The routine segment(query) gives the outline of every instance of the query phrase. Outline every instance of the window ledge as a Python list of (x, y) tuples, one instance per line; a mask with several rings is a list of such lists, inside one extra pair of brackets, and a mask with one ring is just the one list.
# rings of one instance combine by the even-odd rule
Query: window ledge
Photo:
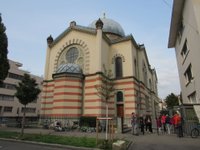
[(194, 79), (193, 77), (192, 79), (185, 84), (186, 87), (195, 80)]
[(183, 57), (182, 66), (184, 64), (188, 55), (190, 50), (188, 50), (188, 51), (184, 58)]

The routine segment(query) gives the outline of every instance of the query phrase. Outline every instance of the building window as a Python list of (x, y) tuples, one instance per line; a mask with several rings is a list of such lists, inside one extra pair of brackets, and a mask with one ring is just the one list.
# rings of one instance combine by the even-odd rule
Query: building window
[(116, 78), (121, 78), (123, 76), (122, 67), (122, 58), (120, 57), (116, 57), (115, 62), (115, 70)]
[(26, 114), (27, 113), (35, 113), (36, 112), (36, 108), (26, 107), (26, 108), (25, 110), (24, 106), (21, 110), (21, 112), (24, 112), (26, 110)]
[(3, 100), (8, 101), (14, 101), (14, 96), (2, 94), (0, 94), (0, 100), (2, 100), (5, 101)]
[(149, 81), (149, 87), (152, 91), (152, 83), (150, 78)]
[(143, 80), (145, 85), (148, 86), (147, 83), (147, 79), (148, 81), (147, 76), (147, 69), (145, 63), (143, 66)]
[(2, 84), (0, 88), (3, 88), (12, 90), (16, 90), (16, 85), (15, 84), (3, 83), (3, 86)]
[(5, 105), (4, 110), (4, 112), (12, 112), (12, 107), (6, 107)]
[(180, 44), (182, 36), (184, 29), (183, 20), (182, 20), (179, 25), (178, 32), (179, 42)]
[(196, 98), (196, 92), (194, 92), (188, 96), (188, 100), (189, 98), (190, 103), (197, 103)]
[(25, 77), (23, 75), (19, 75), (14, 73), (10, 73), (9, 71), (8, 76), (10, 78), (12, 78), (17, 80), (21, 80)]
[(117, 102), (123, 102), (123, 94), (120, 90), (119, 92), (117, 92), (116, 96), (117, 94)]
[(187, 39), (184, 44), (181, 52), (181, 57), (182, 55), (183, 61), (184, 61), (186, 57), (187, 56), (189, 51), (188, 48), (187, 43)]
[(135, 91), (135, 98), (136, 100), (135, 101), (137, 105), (138, 106), (136, 106), (139, 111), (141, 108), (141, 98), (138, 91)]
[(135, 71), (135, 77), (137, 78), (138, 77), (137, 74), (138, 74), (137, 71), (137, 63), (135, 58), (134, 61), (134, 65), (135, 69), (134, 67)]
[(76, 59), (77, 60), (79, 53), (78, 49), (75, 47), (73, 47), (69, 49), (66, 54), (66, 58), (68, 63), (75, 63)]
[(150, 106), (149, 97), (147, 96), (145, 96), (145, 102), (146, 112), (149, 112), (150, 110)]
[(155, 88), (156, 94), (158, 90), (157, 89), (157, 82), (155, 82)]
[(192, 70), (192, 65), (190, 64), (188, 68), (186, 70), (184, 74), (186, 82), (186, 84), (190, 83), (193, 79)]

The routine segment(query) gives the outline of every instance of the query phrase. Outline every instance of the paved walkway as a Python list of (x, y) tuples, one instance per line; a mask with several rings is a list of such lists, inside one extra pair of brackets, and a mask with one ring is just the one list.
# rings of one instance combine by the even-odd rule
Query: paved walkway
[[(178, 138), (175, 134), (167, 135), (168, 134), (162, 135), (158, 135), (155, 133), (151, 134), (149, 133), (145, 133), (145, 135), (133, 136), (130, 132), (128, 133), (123, 134), (119, 133), (116, 133), (113, 135), (116, 140), (116, 138), (118, 139), (131, 141), (131, 143), (129, 147), (129, 150), (131, 150), (134, 148), (134, 144), (141, 144), (145, 142), (146, 143), (156, 143), (154, 142), (161, 144), (170, 143), (175, 145), (178, 144), (190, 144), (192, 143), (197, 145), (199, 144), (200, 146), (200, 138), (194, 139), (193, 139), (190, 137), (186, 136), (182, 138)], [(97, 136), (97, 134), (93, 132), (91, 133), (82, 132), (74, 131), (66, 132), (68, 131), (62, 132), (57, 132), (51, 129), (32, 128), (25, 128), (25, 133), (29, 133), (46, 134), (58, 135), (67, 136), (84, 137), (84, 136), (88, 137), (92, 137), (96, 138)], [(7, 131), (12, 131), (21, 132), (21, 129), (19, 128), (9, 128), (3, 127), (5, 128), (0, 127), (0, 130)], [(99, 133), (98, 135), (98, 139), (99, 138), (105, 139), (105, 133)], [(109, 139), (109, 134), (108, 137)]]
[(147, 134), (138, 136), (134, 136), (133, 139), (134, 142), (133, 143), (129, 148), (129, 150), (147, 150), (145, 149), (154, 150), (161, 150), (159, 149), (166, 150), (191, 150), (199, 150), (200, 148), (200, 137), (199, 137), (195, 139), (185, 135), (185, 136), (180, 138), (176, 136), (178, 135), (173, 134), (167, 135), (169, 134), (164, 134), (158, 135), (155, 133), (153, 134)]

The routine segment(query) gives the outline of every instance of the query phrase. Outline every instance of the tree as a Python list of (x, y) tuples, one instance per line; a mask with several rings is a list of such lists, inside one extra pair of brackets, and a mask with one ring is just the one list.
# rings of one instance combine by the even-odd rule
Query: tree
[(165, 100), (166, 104), (167, 104), (167, 108), (171, 108), (171, 107), (179, 105), (178, 98), (179, 97), (172, 93), (168, 95)]
[(8, 51), (7, 46), (8, 48), (8, 42), (6, 32), (5, 34), (6, 28), (2, 22), (1, 13), (0, 15), (0, 87), (3, 83), (3, 81), (7, 76), (9, 68), (10, 68), (8, 59), (7, 58)]
[[(103, 66), (103, 74), (101, 79), (101, 83), (100, 85), (96, 85), (95, 87), (97, 91), (98, 96), (105, 102), (106, 106), (106, 118), (108, 118), (108, 104), (109, 100), (113, 93), (115, 89), (114, 88), (114, 83), (111, 78), (112, 77), (112, 73), (111, 70), (107, 70), (104, 64)], [(106, 140), (107, 140), (108, 124), (108, 119), (106, 119)]]
[(37, 84), (35, 79), (30, 77), (30, 75), (26, 74), (24, 74), (24, 77), (20, 83), (19, 81), (19, 83), (16, 87), (16, 91), (15, 95), (18, 99), (21, 104), (24, 105), (24, 109), (23, 113), (22, 124), (21, 136), (23, 136), (24, 132), (25, 119), (26, 113), (26, 108), (27, 104), (31, 103), (32, 102), (37, 99), (39, 92), (40, 94), (40, 88), (39, 90), (38, 84)]

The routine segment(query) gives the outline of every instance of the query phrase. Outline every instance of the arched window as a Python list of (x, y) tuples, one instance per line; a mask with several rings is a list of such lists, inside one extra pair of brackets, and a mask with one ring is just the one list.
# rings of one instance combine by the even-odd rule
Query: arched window
[(115, 72), (116, 78), (121, 78), (123, 76), (122, 65), (122, 58), (120, 57), (116, 57), (115, 62)]
[(123, 102), (123, 94), (120, 90), (118, 93), (117, 91), (116, 98), (117, 98), (117, 102)]
[(135, 69), (134, 67), (135, 71), (135, 77), (137, 78), (138, 77), (137, 74), (138, 76), (137, 69), (137, 63), (135, 58), (134, 61), (134, 65)]
[(149, 81), (149, 87), (152, 91), (152, 83), (150, 78)]
[(148, 78), (147, 75), (147, 69), (145, 64), (143, 64), (143, 80), (145, 85), (147, 86), (148, 82), (147, 84), (148, 79), (146, 78)]
[(78, 49), (75, 47), (73, 47), (69, 49), (66, 54), (66, 58), (68, 62), (69, 63), (75, 63), (76, 59), (77, 60), (79, 53)]

